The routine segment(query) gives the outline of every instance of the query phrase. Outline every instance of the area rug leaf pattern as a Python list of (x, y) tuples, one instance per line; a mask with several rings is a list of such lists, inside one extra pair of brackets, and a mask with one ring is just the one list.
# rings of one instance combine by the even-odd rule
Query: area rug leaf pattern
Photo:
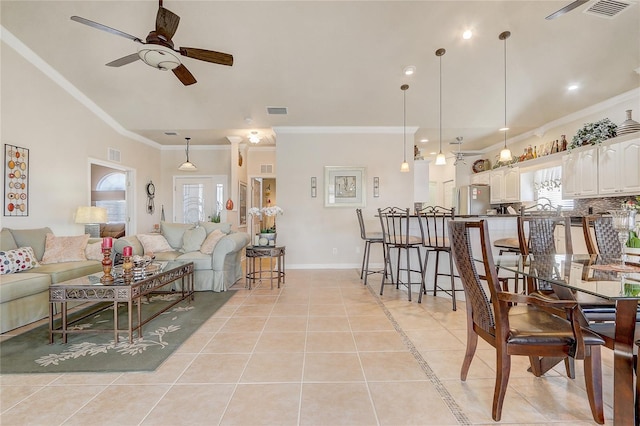
[[(183, 301), (157, 317), (143, 327), (143, 336), (138, 339), (135, 331), (133, 343), (129, 343), (128, 333), (120, 333), (118, 344), (110, 333), (95, 333), (70, 335), (68, 344), (60, 344), (60, 337), (56, 335), (56, 344), (47, 346), (48, 326), (42, 326), (27, 333), (34, 333), (32, 337), (19, 335), (0, 344), (0, 373), (58, 372), (95, 371), (152, 371), (221, 306), (227, 301), (233, 292), (228, 291), (223, 293), (197, 293), (194, 303)], [(110, 314), (111, 309), (96, 313), (79, 323), (74, 325), (74, 329), (89, 330), (93, 328), (110, 327), (113, 320)], [(154, 302), (169, 303), (177, 299), (178, 294), (153, 295), (148, 301), (143, 299), (143, 306)], [(15, 347), (8, 346), (16, 339)], [(119, 314), (126, 313), (126, 309), (121, 309)]]

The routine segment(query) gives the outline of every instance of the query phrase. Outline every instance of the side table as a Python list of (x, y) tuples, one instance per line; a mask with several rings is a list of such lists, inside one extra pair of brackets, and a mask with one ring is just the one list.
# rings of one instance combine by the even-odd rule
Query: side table
[[(248, 289), (251, 289), (253, 284), (264, 279), (269, 279), (272, 290), (273, 288), (273, 281), (277, 279), (277, 285), (280, 289), (280, 282), (285, 283), (285, 246), (246, 246), (246, 253), (247, 265), (246, 280)], [(262, 258), (269, 258), (269, 270), (263, 269)], [(274, 259), (276, 262), (276, 267), (274, 270)]]

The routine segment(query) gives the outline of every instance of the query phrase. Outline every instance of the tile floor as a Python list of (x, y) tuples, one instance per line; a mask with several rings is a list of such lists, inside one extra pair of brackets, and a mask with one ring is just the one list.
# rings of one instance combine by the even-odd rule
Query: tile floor
[[(365, 288), (355, 270), (289, 270), (283, 288), (271, 290), (265, 283), (249, 292), (241, 281), (234, 286), (235, 295), (154, 373), (101, 374), (0, 375), (0, 425), (84, 425), (88, 424), (139, 425), (420, 425), (495, 424), (491, 419), (495, 350), (482, 342), (465, 383), (458, 378), (465, 345), (465, 316), (464, 303), (453, 313), (449, 299), (427, 296), (420, 305), (406, 300), (406, 292), (388, 287), (380, 298), (376, 275)], [(569, 381), (560, 368), (539, 379), (526, 372), (527, 359), (516, 357), (500, 425), (593, 424), (583, 384), (581, 362), (577, 363), (577, 378)], [(612, 424), (612, 353), (603, 350), (604, 387), (607, 423)]]

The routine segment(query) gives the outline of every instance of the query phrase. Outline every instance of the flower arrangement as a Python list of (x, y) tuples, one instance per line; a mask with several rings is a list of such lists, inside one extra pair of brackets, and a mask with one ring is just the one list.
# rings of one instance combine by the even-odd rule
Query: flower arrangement
[(221, 218), (222, 204), (222, 203), (218, 201), (216, 211), (212, 215), (208, 216), (209, 220), (214, 223), (220, 223)]
[[(276, 233), (276, 223), (275, 216), (284, 214), (284, 210), (278, 206), (269, 206), (261, 208), (253, 207), (248, 210), (248, 214), (256, 217), (260, 218), (260, 233)], [(266, 223), (270, 217), (273, 217), (273, 223), (270, 227)]]
[(600, 143), (605, 140), (616, 137), (616, 133), (617, 125), (612, 122), (607, 118), (601, 120), (594, 123), (587, 123), (580, 129), (577, 132), (574, 136), (571, 143), (567, 149), (571, 149), (586, 145), (592, 145)]

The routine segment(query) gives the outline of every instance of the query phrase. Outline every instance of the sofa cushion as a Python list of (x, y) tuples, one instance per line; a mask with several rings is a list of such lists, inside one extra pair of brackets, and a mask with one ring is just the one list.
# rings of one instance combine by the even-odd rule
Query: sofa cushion
[(186, 230), (193, 228), (192, 224), (175, 223), (165, 222), (161, 222), (161, 234), (165, 237), (169, 244), (173, 249), (178, 250), (182, 247), (183, 243), (183, 235)]
[(200, 226), (203, 226), (205, 229), (208, 236), (211, 232), (212, 232), (217, 229), (224, 233), (225, 234), (229, 234), (231, 231), (231, 224), (229, 223), (224, 223), (204, 222), (200, 222)]
[(182, 253), (178, 251), (166, 251), (168, 252), (164, 252), (156, 253), (154, 254), (156, 262), (157, 261), (170, 261), (174, 260), (179, 257)]
[(38, 266), (32, 247), (22, 247), (17, 249), (4, 251), (0, 251), (0, 274), (7, 274), (24, 271), (31, 269)]
[(50, 228), (46, 227), (45, 228), (29, 229), (9, 229), (18, 247), (32, 247), (37, 260), (40, 261), (44, 255), (45, 247), (46, 235), (52, 232)]
[(144, 249), (137, 236), (133, 235), (129, 236), (125, 236), (114, 241), (113, 250), (117, 253), (122, 254), (122, 249), (126, 246), (132, 246), (132, 255), (140, 255), (140, 256), (144, 254)]
[(137, 236), (144, 249), (144, 253), (156, 253), (174, 251), (164, 236), (159, 234), (139, 234)]
[(0, 232), (0, 250), (4, 251), (17, 249), (18, 247), (13, 236), (9, 230), (10, 229), (3, 228)]
[(29, 271), (29, 272), (40, 273), (45, 273), (49, 275), (50, 279), (53, 284), (85, 276), (90, 274), (102, 272), (102, 263), (94, 260), (85, 260), (83, 261), (63, 262), (51, 264), (40, 264), (40, 266)]
[(182, 240), (182, 246), (180, 250), (181, 253), (185, 253), (194, 251), (198, 251), (203, 243), (207, 237), (207, 235), (204, 227), (199, 226), (194, 228), (186, 230), (184, 233)]
[(17, 299), (48, 291), (51, 281), (50, 276), (45, 273), (35, 273), (31, 271), (27, 272), (4, 275), (0, 281), (0, 303), (5, 303)]
[(194, 270), (212, 270), (212, 256), (204, 254), (199, 251), (187, 252), (189, 253), (182, 254), (175, 259), (177, 260), (186, 261), (190, 261), (194, 263)]
[(85, 250), (89, 238), (89, 234), (86, 234), (78, 236), (69, 236), (57, 237), (52, 233), (48, 233), (46, 237), (44, 254), (41, 263), (46, 264), (77, 261), (86, 261)]
[(102, 252), (102, 242), (96, 242), (92, 243), (87, 243), (85, 250), (85, 256), (87, 260), (95, 260), (102, 261), (103, 257)]
[(207, 236), (205, 240), (202, 244), (200, 248), (200, 252), (204, 254), (211, 255), (216, 245), (220, 239), (226, 236), (220, 229), (216, 229)]

